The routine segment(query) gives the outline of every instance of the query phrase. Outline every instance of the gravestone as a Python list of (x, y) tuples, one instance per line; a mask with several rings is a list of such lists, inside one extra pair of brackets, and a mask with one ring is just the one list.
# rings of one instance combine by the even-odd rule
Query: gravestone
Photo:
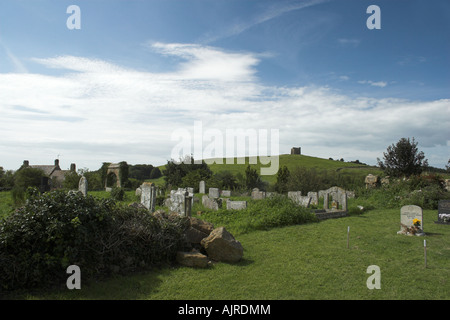
[(288, 194), (288, 198), (290, 198), (294, 203), (298, 203), (301, 196), (301, 191), (289, 191)]
[(318, 192), (308, 192), (307, 196), (310, 197), (311, 197), (311, 204), (314, 205), (318, 205)]
[(203, 195), (202, 198), (202, 205), (206, 208), (217, 211), (218, 209), (222, 207), (222, 199), (217, 198), (217, 199), (211, 197), (207, 195)]
[(450, 224), (450, 200), (440, 200), (438, 203), (438, 221), (435, 223), (446, 224)]
[(156, 200), (156, 188), (154, 185), (145, 183), (141, 185), (141, 204), (151, 212), (154, 212), (155, 208)]
[(222, 197), (231, 197), (231, 191), (229, 190), (223, 190), (220, 192)]
[(199, 193), (204, 194), (205, 194), (205, 181), (200, 181), (199, 186)]
[[(189, 192), (190, 188), (179, 188), (176, 190), (171, 190), (169, 199), (166, 200), (166, 204), (169, 208), (170, 211), (175, 212), (182, 216), (186, 216), (190, 214), (189, 210), (193, 205), (193, 193)], [(186, 204), (187, 199), (190, 203), (190, 206)]]
[(219, 198), (220, 194), (219, 189), (217, 188), (209, 188), (209, 197), (211, 198), (215, 198), (215, 199)]
[(187, 217), (191, 217), (192, 201), (193, 198), (190, 195), (189, 191), (187, 191), (185, 192), (184, 205), (184, 216)]
[(226, 202), (226, 206), (228, 210), (239, 210), (246, 209), (247, 207), (247, 201), (233, 201), (229, 200)]
[(324, 202), (323, 209), (327, 210), (329, 206), (329, 198), (328, 193), (325, 193), (323, 197), (324, 198)]
[(255, 188), (252, 190), (251, 197), (254, 200), (260, 200), (265, 198), (266, 197), (266, 193), (263, 191), (261, 191), (257, 188)]
[[(400, 222), (401, 226), (401, 230), (396, 233), (398, 234), (414, 235), (421, 236), (426, 235), (423, 231), (423, 211), (421, 207), (414, 205), (406, 205), (401, 208), (401, 220)], [(420, 225), (414, 225), (414, 221), (419, 221)]]
[(347, 203), (347, 195), (345, 192), (344, 195), (343, 193), (341, 197), (342, 209), (343, 211), (347, 211), (348, 210)]
[(88, 182), (85, 176), (84, 175), (80, 178), (79, 183), (79, 185), (78, 190), (85, 196), (87, 195), (88, 191)]

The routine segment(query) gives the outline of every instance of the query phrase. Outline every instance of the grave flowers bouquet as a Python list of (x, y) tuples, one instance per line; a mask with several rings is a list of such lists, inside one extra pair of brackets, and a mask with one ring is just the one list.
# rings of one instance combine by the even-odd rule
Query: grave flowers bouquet
[(414, 219), (413, 220), (413, 226), (411, 226), (410, 231), (413, 234), (415, 234), (420, 231), (421, 222), (422, 221), (416, 218)]

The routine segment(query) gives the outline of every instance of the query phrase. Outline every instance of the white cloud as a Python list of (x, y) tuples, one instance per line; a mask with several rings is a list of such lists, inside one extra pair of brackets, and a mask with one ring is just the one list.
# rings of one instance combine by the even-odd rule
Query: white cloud
[[(450, 120), (441, 116), (449, 113), (449, 99), (425, 102), (396, 99), (352, 98), (329, 88), (265, 86), (258, 82), (256, 75), (259, 57), (251, 53), (227, 52), (217, 48), (190, 45), (157, 43), (152, 48), (163, 54), (181, 58), (174, 71), (159, 73), (138, 71), (101, 60), (70, 56), (33, 60), (50, 68), (60, 68), (63, 73), (59, 75), (29, 74), (0, 74), (0, 147), (2, 151), (1, 165), (9, 169), (15, 169), (26, 159), (33, 163), (51, 163), (57, 154), (63, 154), (68, 166), (75, 161), (79, 168), (86, 167), (95, 170), (105, 161), (127, 161), (132, 164), (141, 163), (162, 164), (169, 159), (176, 142), (171, 141), (171, 135), (176, 129), (184, 128), (193, 134), (194, 121), (202, 121), (204, 129), (217, 129), (224, 133), (227, 128), (280, 129), (280, 153), (288, 153), (291, 146), (301, 146), (303, 153), (320, 157), (343, 157), (347, 160), (358, 159), (364, 162), (375, 163), (376, 155), (381, 157), (387, 146), (403, 137), (415, 137), (420, 144), (442, 155), (439, 161), (446, 164), (445, 153), (449, 139), (447, 134)], [(364, 81), (368, 84), (377, 85), (372, 81)]]
[(377, 82), (369, 80), (360, 80), (362, 81), (358, 81), (358, 83), (363, 84), (369, 84), (369, 85), (383, 88), (383, 87), (387, 86), (387, 82), (383, 81), (377, 81)]

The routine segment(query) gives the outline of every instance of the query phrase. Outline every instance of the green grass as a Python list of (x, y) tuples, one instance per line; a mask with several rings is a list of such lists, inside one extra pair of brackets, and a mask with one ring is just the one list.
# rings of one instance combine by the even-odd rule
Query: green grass
[[(244, 259), (237, 264), (217, 263), (206, 269), (196, 269), (185, 267), (168, 267), (141, 274), (122, 276), (99, 282), (82, 282), (82, 289), (74, 291), (66, 289), (22, 294), (15, 297), (21, 299), (132, 299), (155, 300), (206, 300), (299, 299), (395, 299), (405, 300), (450, 299), (450, 226), (434, 224), (437, 215), (435, 210), (424, 211), (424, 223), (425, 237), (413, 237), (398, 235), (400, 214), (398, 209), (380, 209), (344, 218), (327, 220), (319, 222), (240, 234), (236, 237), (244, 246)], [(378, 265), (381, 271), (381, 290), (369, 290), (365, 284), (369, 275), (366, 271), (369, 265)], [(424, 268), (423, 245), (424, 238), (427, 242), (428, 267)], [(350, 246), (347, 250), (347, 229), (350, 225)]]
[(4, 192), (0, 192), (0, 220), (12, 211), (14, 206), (13, 205), (12, 197), (11, 196), (11, 192), (10, 192), (2, 191)]

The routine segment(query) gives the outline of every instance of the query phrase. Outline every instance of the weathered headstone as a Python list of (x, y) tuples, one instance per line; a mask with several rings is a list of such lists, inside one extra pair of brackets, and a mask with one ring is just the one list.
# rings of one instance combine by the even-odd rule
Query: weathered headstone
[(294, 203), (298, 203), (301, 196), (301, 191), (288, 191), (288, 198), (290, 198)]
[(318, 205), (318, 192), (308, 192), (307, 196), (310, 197), (311, 197), (311, 204), (314, 205)]
[(220, 192), (222, 197), (231, 197), (231, 191), (229, 190), (223, 190)]
[(253, 200), (260, 200), (265, 198), (266, 196), (266, 192), (262, 191), (261, 191), (257, 188), (255, 188), (252, 190), (251, 197)]
[(192, 202), (192, 198), (190, 195), (189, 191), (187, 191), (185, 192), (184, 207), (184, 216), (187, 217), (191, 217)]
[(212, 198), (219, 198), (220, 194), (219, 189), (217, 188), (209, 188), (209, 197)]
[(323, 209), (327, 210), (329, 207), (329, 198), (328, 193), (324, 193), (324, 202)]
[(420, 236), (425, 235), (423, 231), (423, 211), (421, 207), (414, 205), (406, 205), (401, 208), (401, 220), (400, 222), (401, 226), (401, 230), (397, 232), (398, 234), (415, 235)]
[[(170, 194), (170, 198), (166, 201), (166, 205), (168, 206), (170, 211), (175, 212), (182, 216), (184, 216), (189, 215), (190, 211), (186, 211), (192, 208), (193, 202), (193, 193), (188, 192), (189, 188), (185, 189), (186, 188), (180, 188), (177, 190), (171, 190)], [(190, 208), (186, 203), (186, 199), (187, 197), (190, 203)]]
[(200, 181), (199, 186), (199, 193), (201, 194), (205, 194), (205, 190), (206, 184), (205, 186), (205, 181), (201, 180), (203, 181)]
[(208, 195), (203, 195), (202, 200), (202, 205), (206, 208), (217, 211), (218, 209), (222, 207), (222, 199), (217, 198), (217, 199), (209, 197)]
[(377, 187), (377, 186), (379, 182), (379, 177), (371, 174), (368, 174), (365, 179), (366, 189), (373, 188)]
[(343, 211), (347, 211), (348, 210), (347, 203), (347, 195), (345, 192), (341, 197), (342, 209)]
[(141, 185), (141, 204), (151, 212), (155, 211), (156, 197), (156, 188), (154, 185), (145, 183)]
[(79, 186), (78, 188), (81, 193), (85, 196), (87, 195), (88, 191), (88, 183), (87, 179), (84, 175), (80, 178), (79, 182)]
[(438, 219), (437, 223), (444, 224), (450, 224), (450, 200), (440, 200), (438, 203)]
[(228, 200), (226, 203), (227, 209), (230, 210), (239, 210), (246, 209), (247, 207), (247, 201), (234, 201)]

